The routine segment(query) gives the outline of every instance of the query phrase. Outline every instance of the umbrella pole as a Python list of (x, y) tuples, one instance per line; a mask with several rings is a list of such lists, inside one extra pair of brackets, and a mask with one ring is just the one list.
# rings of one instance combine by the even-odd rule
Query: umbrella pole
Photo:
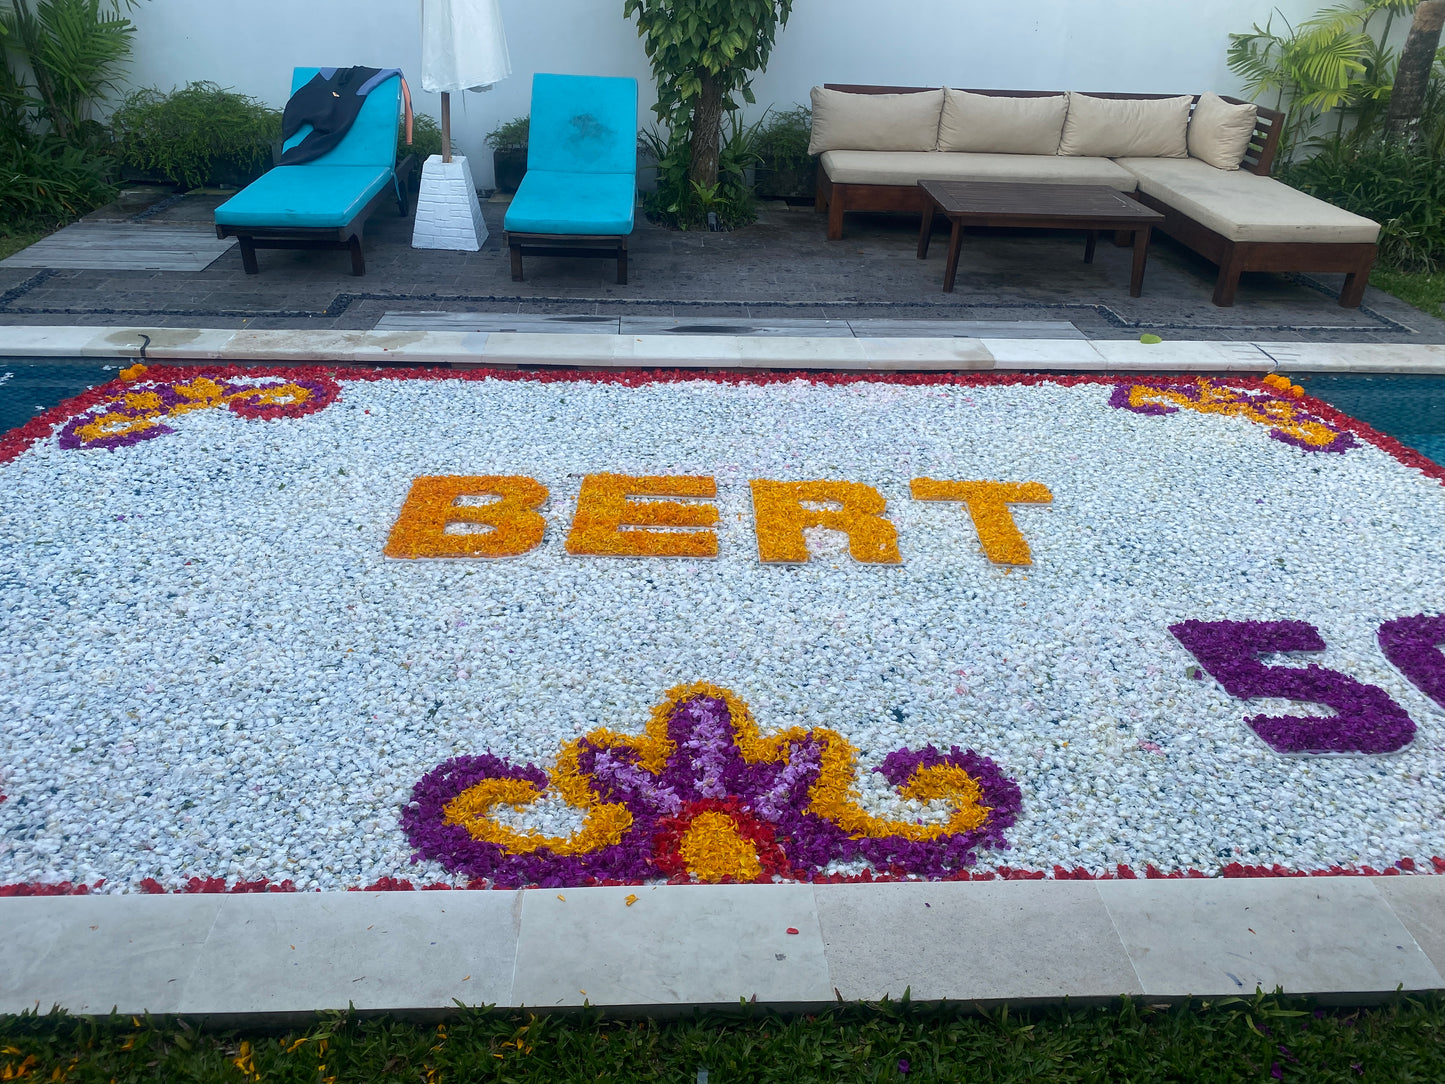
[(450, 131), (450, 94), (444, 90), (441, 94), (441, 132), (443, 148), (443, 162), (448, 163), (452, 162)]

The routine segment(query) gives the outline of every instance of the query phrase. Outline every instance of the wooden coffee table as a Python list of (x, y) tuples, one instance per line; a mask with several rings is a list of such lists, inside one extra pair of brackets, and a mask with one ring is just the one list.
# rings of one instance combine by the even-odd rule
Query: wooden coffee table
[(1092, 263), (1099, 230), (1108, 230), (1133, 233), (1133, 262), (1129, 296), (1140, 297), (1150, 235), (1154, 224), (1162, 221), (1164, 216), (1106, 185), (933, 181), (925, 180), (917, 182), (929, 198), (922, 216), (917, 258), (926, 259), (935, 212), (945, 215), (952, 225), (943, 290), (953, 292), (964, 227), (971, 226), (1075, 230), (1086, 230), (1085, 263)]

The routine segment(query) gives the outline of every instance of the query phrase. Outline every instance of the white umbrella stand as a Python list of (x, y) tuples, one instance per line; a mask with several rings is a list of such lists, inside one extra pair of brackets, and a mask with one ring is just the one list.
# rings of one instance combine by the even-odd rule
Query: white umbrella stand
[(450, 94), (466, 90), (485, 90), (511, 73), (498, 0), (422, 0), (422, 90), (440, 93), (443, 154), (429, 156), (423, 167), (413, 238), (414, 248), (478, 251), (488, 237), (467, 158), (451, 154)]

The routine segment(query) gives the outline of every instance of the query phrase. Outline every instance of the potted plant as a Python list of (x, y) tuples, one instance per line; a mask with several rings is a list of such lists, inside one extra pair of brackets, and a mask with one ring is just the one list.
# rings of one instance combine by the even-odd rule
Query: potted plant
[(498, 190), (507, 193), (516, 192), (526, 171), (528, 137), (529, 133), (529, 116), (520, 116), (499, 125), (485, 137), (486, 144), (493, 150), (495, 181)]
[(807, 154), (810, 135), (811, 109), (801, 105), (787, 111), (771, 113), (757, 135), (754, 146), (759, 161), (756, 172), (757, 196), (767, 199), (813, 199), (816, 171), (816, 158)]

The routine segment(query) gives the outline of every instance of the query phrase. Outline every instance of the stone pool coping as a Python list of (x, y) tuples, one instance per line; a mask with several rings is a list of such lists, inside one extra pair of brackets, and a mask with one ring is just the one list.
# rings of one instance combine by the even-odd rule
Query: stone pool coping
[(657, 1015), (750, 1002), (788, 1012), (888, 997), (979, 1006), (1096, 1002), (1125, 994), (1157, 1001), (1253, 994), (1256, 987), (1346, 1004), (1374, 1003), (1396, 993), (1445, 988), (1445, 876), (1350, 877), (1311, 878), (620, 887), (479, 891), (58, 897), (0, 899), (0, 1014), (62, 1007), (77, 1014), (174, 1014), (233, 1022), (295, 1020), (322, 1008), (442, 1015), (462, 1004), (555, 1011), (590, 1005), (613, 1012)]
[(54, 326), (0, 327), (0, 357), (106, 358), (114, 360), (318, 363), (527, 367), (756, 369), (810, 369), (848, 371), (904, 371), (1051, 370), (1093, 372), (1342, 372), (1445, 374), (1445, 345), (1403, 345), (1218, 341), (1167, 341), (1153, 345), (1134, 341), (1064, 339), (940, 338), (758, 337), (723, 335), (644, 336), (436, 331), (316, 331)]

